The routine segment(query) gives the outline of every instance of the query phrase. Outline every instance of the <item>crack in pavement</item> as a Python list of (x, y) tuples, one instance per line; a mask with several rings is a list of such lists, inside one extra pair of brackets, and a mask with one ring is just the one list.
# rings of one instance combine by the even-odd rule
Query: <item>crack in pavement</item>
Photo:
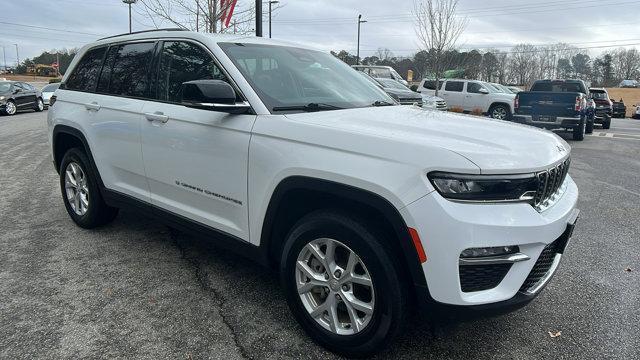
[(218, 305), (218, 312), (223, 322), (229, 329), (235, 345), (238, 349), (240, 355), (245, 359), (253, 359), (241, 343), (235, 328), (222, 309), (226, 302), (224, 298), (217, 289), (212, 287), (207, 283), (205, 274), (203, 271), (202, 267), (194, 258), (187, 256), (187, 252), (185, 248), (180, 245), (178, 238), (178, 231), (172, 228), (168, 228), (169, 237), (175, 246), (180, 252), (182, 259), (186, 260), (194, 269), (196, 280), (202, 289), (208, 292), (213, 301)]

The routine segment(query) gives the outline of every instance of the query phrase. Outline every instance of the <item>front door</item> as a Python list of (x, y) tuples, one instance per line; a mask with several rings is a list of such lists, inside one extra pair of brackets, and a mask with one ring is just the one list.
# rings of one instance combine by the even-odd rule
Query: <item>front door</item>
[(248, 239), (247, 176), (248, 152), (251, 129), (255, 120), (256, 115), (233, 115), (221, 112), (186, 107), (180, 104), (180, 89), (183, 82), (202, 79), (214, 79), (227, 80), (209, 52), (198, 44), (186, 41), (166, 41), (162, 46), (157, 70), (156, 101), (146, 102), (143, 108), (144, 121), (141, 130), (142, 150), (152, 203), (163, 209), (244, 239)]
[[(481, 83), (475, 82), (467, 82), (466, 93), (465, 91), (464, 110), (467, 111), (478, 111), (483, 112), (487, 111), (487, 104), (488, 90)], [(483, 88), (487, 93), (480, 92)]]

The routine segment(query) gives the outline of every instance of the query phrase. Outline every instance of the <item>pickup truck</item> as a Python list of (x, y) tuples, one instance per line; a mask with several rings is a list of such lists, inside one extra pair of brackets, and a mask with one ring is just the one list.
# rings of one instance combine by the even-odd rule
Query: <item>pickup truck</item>
[(574, 140), (580, 141), (584, 139), (585, 134), (593, 131), (594, 117), (586, 112), (589, 93), (588, 88), (582, 80), (539, 80), (534, 83), (529, 91), (518, 92), (514, 101), (514, 112), (513, 121), (545, 129), (561, 129), (572, 130)]
[(613, 110), (612, 117), (617, 118), (625, 118), (627, 109), (623, 99), (621, 97), (620, 101), (617, 101), (613, 100)]

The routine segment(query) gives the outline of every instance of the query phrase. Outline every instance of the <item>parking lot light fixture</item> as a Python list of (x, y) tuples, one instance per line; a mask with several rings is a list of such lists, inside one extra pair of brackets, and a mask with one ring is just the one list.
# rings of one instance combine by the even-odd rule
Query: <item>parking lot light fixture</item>
[(359, 65), (360, 63), (360, 58), (359, 54), (360, 48), (360, 27), (362, 23), (366, 23), (368, 21), (364, 20), (361, 20), (362, 16), (361, 14), (359, 15), (358, 16), (358, 22), (357, 41), (357, 53), (356, 64)]
[(137, 0), (121, 0), (124, 2), (122, 3), (128, 4), (129, 10), (129, 33), (133, 32), (132, 31), (132, 17), (131, 6), (137, 2)]

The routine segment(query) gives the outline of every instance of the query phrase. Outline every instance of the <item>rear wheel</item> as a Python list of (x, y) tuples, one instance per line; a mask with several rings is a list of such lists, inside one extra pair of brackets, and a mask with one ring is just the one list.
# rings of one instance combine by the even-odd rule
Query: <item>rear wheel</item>
[(580, 121), (579, 125), (573, 129), (573, 140), (580, 141), (584, 140), (586, 129), (586, 119), (582, 118)]
[(605, 117), (602, 124), (602, 128), (605, 129), (610, 129), (611, 121), (611, 117), (607, 116), (605, 116)]
[(590, 134), (593, 133), (594, 123), (594, 119), (591, 119), (587, 121), (585, 131), (586, 134)]
[(42, 98), (38, 97), (35, 105), (34, 108), (35, 111), (40, 112), (44, 110), (44, 103)]
[(402, 330), (407, 321), (408, 303), (408, 287), (395, 262), (391, 251), (384, 243), (384, 237), (375, 230), (375, 224), (370, 224), (337, 211), (317, 211), (306, 216), (295, 224), (287, 238), (280, 266), (282, 283), (290, 309), (300, 324), (313, 340), (332, 351), (349, 356), (364, 356), (371, 355), (390, 343)]
[(60, 168), (60, 185), (65, 207), (69, 215), (77, 225), (83, 228), (94, 228), (112, 221), (116, 216), (118, 212), (118, 208), (113, 208), (106, 205), (100, 193), (98, 185), (97, 176), (91, 168), (89, 160), (83, 151), (76, 148), (71, 148), (64, 156)]

